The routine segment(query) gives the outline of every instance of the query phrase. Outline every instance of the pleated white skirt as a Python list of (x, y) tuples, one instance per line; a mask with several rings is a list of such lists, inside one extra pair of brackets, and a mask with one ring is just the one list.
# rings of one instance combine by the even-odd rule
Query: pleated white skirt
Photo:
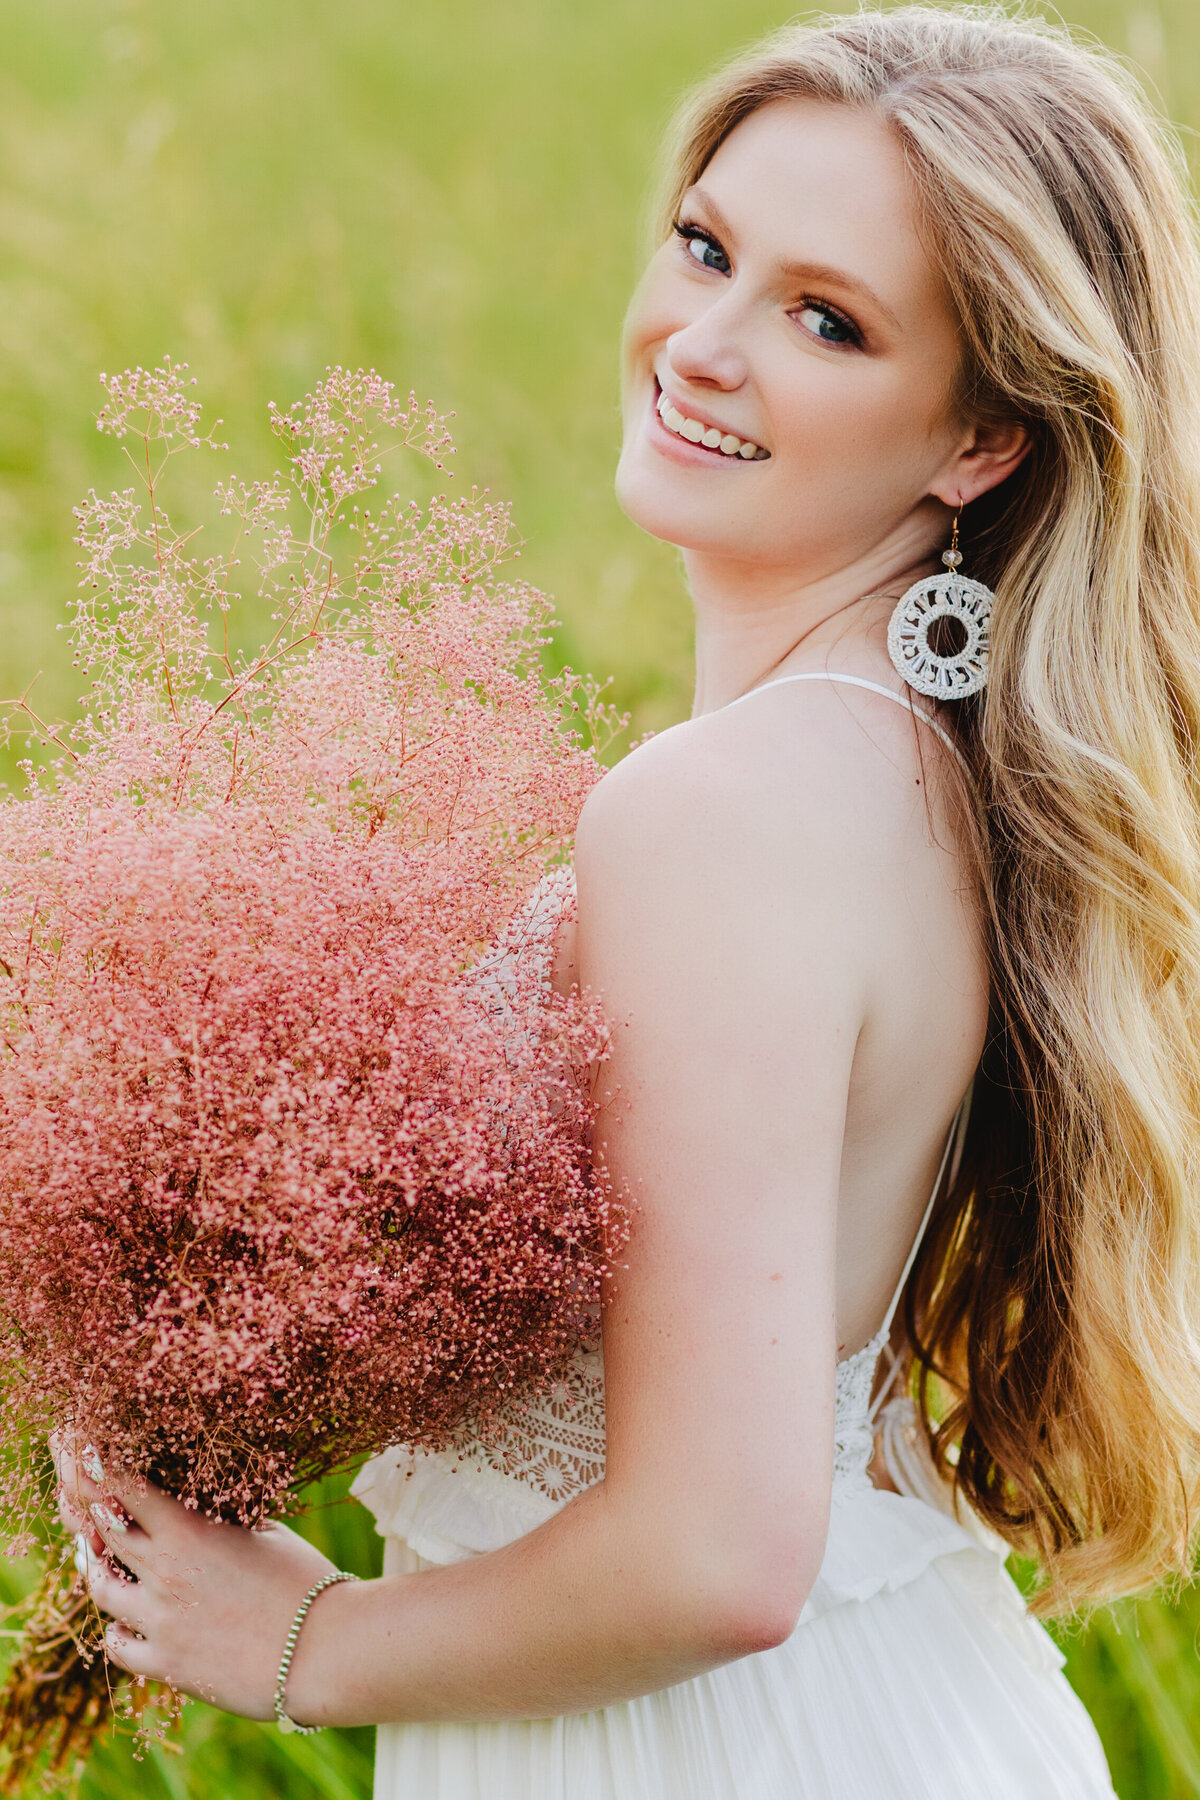
[[(1095, 1728), (1061, 1671), (1061, 1655), (1041, 1626), (1029, 1618), (996, 1553), (961, 1543), (919, 1561), (861, 1599), (837, 1597), (807, 1613), (786, 1643), (659, 1692), (589, 1712), (548, 1719), (462, 1724), (407, 1723), (378, 1729), (375, 1800), (1113, 1800), (1113, 1791)], [(427, 1566), (407, 1544), (392, 1537), (386, 1544), (385, 1573)], [(945, 1520), (930, 1511), (931, 1545), (945, 1544)], [(875, 1495), (909, 1509), (921, 1502)]]

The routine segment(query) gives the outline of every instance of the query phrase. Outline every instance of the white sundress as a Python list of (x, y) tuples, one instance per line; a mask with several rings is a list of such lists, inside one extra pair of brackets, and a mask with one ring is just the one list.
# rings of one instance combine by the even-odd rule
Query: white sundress
[[(966, 1800), (1115, 1800), (1103, 1752), (1092, 1722), (1062, 1672), (1063, 1657), (1006, 1572), (1006, 1546), (963, 1507), (959, 1513), (934, 1469), (910, 1399), (871, 1400), (876, 1366), (948, 1161), (962, 1153), (970, 1091), (953, 1122), (930, 1202), (882, 1325), (869, 1344), (837, 1365), (834, 1470), (829, 1530), (821, 1570), (794, 1631), (782, 1644), (643, 1697), (561, 1717), (476, 1723), (407, 1723), (378, 1728), (374, 1800)], [(503, 1443), (438, 1456), (395, 1447), (364, 1465), (352, 1490), (372, 1511), (385, 1541), (385, 1575), (454, 1562), (504, 1546), (551, 1517), (567, 1500), (604, 1475), (603, 1357), (598, 1349), (577, 1354), (566, 1382), (523, 1413)], [(524, 944), (549, 959), (557, 910), (571, 871), (557, 870), (536, 895)], [(811, 671), (763, 684), (740, 699), (790, 680), (827, 679), (873, 689), (907, 707), (902, 695), (860, 677)], [(880, 1425), (884, 1456), (899, 1493), (874, 1488), (867, 1471)], [(914, 709), (954, 749), (952, 740), (923, 709)]]

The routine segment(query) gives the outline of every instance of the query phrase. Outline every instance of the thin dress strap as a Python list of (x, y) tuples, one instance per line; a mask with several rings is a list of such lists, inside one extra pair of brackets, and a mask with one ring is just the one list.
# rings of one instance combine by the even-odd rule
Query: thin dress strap
[(933, 1188), (878, 1334), (885, 1337), (889, 1333), (900, 1298), (917, 1255), (941, 1188), (943, 1174), (953, 1155), (950, 1177), (951, 1185), (956, 1178), (964, 1144), (974, 1084), (973, 1079), (957, 1109), (951, 1125)]
[(970, 773), (966, 760), (960, 748), (942, 726), (923, 708), (912, 703), (901, 694), (882, 684), (852, 674), (828, 671), (805, 671), (774, 679), (751, 689), (719, 710), (723, 710), (770, 688), (789, 682), (812, 680), (824, 680), (851, 685), (870, 690), (882, 695), (925, 722), (942, 740)]
[[(895, 1312), (914, 1263), (942, 1186), (942, 1179), (950, 1162), (949, 1185), (956, 1179), (961, 1161), (970, 1114), (974, 1083), (972, 1078), (951, 1123), (942, 1157), (930, 1196), (881, 1326), (873, 1341), (883, 1349), (887, 1348)], [(893, 1355), (888, 1377), (871, 1404), (869, 1418), (874, 1418), (892, 1386), (900, 1367), (899, 1361)]]

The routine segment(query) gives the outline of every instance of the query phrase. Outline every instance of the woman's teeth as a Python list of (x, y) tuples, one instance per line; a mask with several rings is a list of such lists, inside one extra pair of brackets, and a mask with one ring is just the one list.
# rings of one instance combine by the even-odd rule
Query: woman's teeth
[(715, 428), (709, 427), (680, 413), (669, 400), (665, 393), (660, 392), (657, 407), (662, 422), (670, 430), (688, 441), (731, 457), (739, 456), (746, 460), (765, 460), (771, 453), (750, 441), (744, 441), (732, 434), (723, 434)]

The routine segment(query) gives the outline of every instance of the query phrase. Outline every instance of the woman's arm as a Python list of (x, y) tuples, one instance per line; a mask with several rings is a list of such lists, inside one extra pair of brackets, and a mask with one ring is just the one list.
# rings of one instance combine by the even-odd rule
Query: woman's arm
[[(826, 1529), (832, 1445), (835, 1201), (847, 1088), (861, 1012), (864, 873), (843, 846), (848, 781), (792, 782), (782, 797), (744, 773), (748, 758), (731, 754), (729, 722), (699, 720), (653, 741), (602, 781), (584, 809), (577, 840), (579, 974), (619, 1023), (601, 1084), (620, 1090), (597, 1130), (595, 1152), (639, 1200), (637, 1225), (604, 1317), (608, 1456), (605, 1479), (512, 1546), (447, 1568), (331, 1589), (319, 1597), (302, 1631), (287, 1690), (291, 1716), (313, 1723), (524, 1717), (588, 1709), (659, 1688), (780, 1641), (791, 1632), (821, 1560)], [(230, 1709), (268, 1717), (281, 1645), (298, 1598), (326, 1566), (286, 1531), (254, 1534), (211, 1524), (153, 1492), (125, 1499), (136, 1527), (104, 1538), (140, 1578), (131, 1588), (102, 1573), (93, 1581), (100, 1604), (146, 1634), (118, 1638), (118, 1660), (134, 1672), (166, 1676)]]

